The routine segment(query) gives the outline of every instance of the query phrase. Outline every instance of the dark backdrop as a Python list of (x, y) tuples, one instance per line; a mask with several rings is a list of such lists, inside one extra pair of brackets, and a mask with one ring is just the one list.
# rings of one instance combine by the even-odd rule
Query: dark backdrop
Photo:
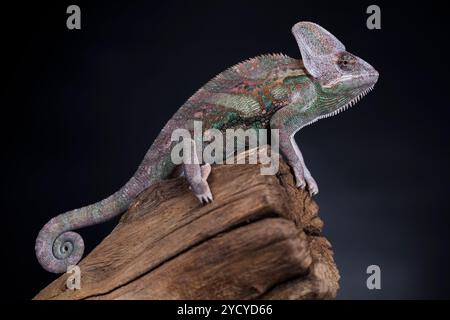
[[(56, 277), (41, 269), (34, 256), (34, 240), (40, 228), (56, 214), (100, 200), (115, 191), (130, 177), (161, 128), (181, 104), (205, 82), (224, 69), (244, 59), (263, 53), (282, 52), (294, 57), (301, 56), (290, 30), (292, 25), (302, 19), (316, 22), (332, 32), (346, 45), (348, 50), (372, 64), (381, 74), (375, 90), (349, 111), (306, 128), (296, 136), (308, 165), (319, 184), (320, 194), (316, 197), (325, 225), (325, 234), (333, 244), (336, 260), (342, 276), (339, 298), (449, 298), (449, 203), (448, 198), (449, 158), (449, 107), (447, 34), (444, 9), (429, 1), (420, 5), (376, 1), (382, 12), (382, 30), (371, 31), (366, 28), (366, 7), (373, 2), (319, 1), (273, 1), (231, 2), (145, 1), (134, 2), (120, 1), (97, 3), (75, 0), (12, 5), (2, 4), (2, 77), (5, 83), (1, 88), (2, 148), (1, 224), (2, 228), (2, 292), (15, 299), (29, 299)], [(81, 230), (89, 252), (112, 228), (117, 220), (107, 224)], [(82, 13), (82, 30), (70, 32), (66, 27), (66, 7), (74, 3), (80, 5)], [(370, 291), (366, 288), (366, 267), (372, 264), (380, 265), (382, 273), (382, 290)]]

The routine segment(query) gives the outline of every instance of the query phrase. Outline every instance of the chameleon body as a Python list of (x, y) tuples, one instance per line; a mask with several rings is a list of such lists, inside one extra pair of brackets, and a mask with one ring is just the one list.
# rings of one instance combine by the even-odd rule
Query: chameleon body
[[(171, 140), (173, 130), (182, 128), (193, 131), (193, 121), (203, 121), (203, 128), (230, 129), (266, 128), (279, 129), (279, 142), (280, 150), (293, 170), (298, 188), (307, 188), (312, 195), (318, 193), (318, 187), (304, 161), (301, 152), (294, 139), (294, 134), (302, 128), (320, 119), (335, 115), (353, 105), (374, 86), (378, 78), (378, 72), (366, 62), (346, 51), (344, 45), (330, 33), (316, 24), (309, 22), (298, 22), (292, 29), (300, 49), (303, 60), (291, 58), (282, 54), (262, 55), (242, 62), (224, 71), (208, 82), (186, 101), (164, 127), (148, 151), (133, 177), (118, 191), (100, 202), (56, 216), (43, 227), (37, 238), (35, 247), (38, 260), (46, 270), (56, 273), (66, 272), (68, 266), (76, 264), (82, 257), (84, 248), (83, 239), (74, 230), (106, 221), (124, 212), (141, 192), (156, 182), (168, 178), (176, 167), (171, 160), (171, 151), (174, 144)], [(184, 174), (195, 196), (202, 202), (211, 202), (213, 198), (207, 182), (207, 178), (211, 169), (209, 164), (183, 164)]]

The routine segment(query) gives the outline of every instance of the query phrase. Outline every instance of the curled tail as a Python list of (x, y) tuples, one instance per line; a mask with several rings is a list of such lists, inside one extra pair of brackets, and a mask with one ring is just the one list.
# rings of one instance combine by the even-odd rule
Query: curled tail
[(44, 269), (50, 272), (57, 273), (62, 273), (67, 271), (67, 267), (71, 265), (76, 265), (83, 255), (84, 249), (84, 243), (82, 237), (78, 234), (71, 231), (73, 230), (101, 223), (111, 219), (123, 212), (127, 209), (133, 200), (147, 186), (135, 177), (133, 177), (117, 192), (105, 199), (97, 203), (61, 214), (53, 218), (41, 229), (36, 240), (35, 247), (36, 255), (39, 262)]
[(81, 228), (98, 224), (111, 219), (127, 210), (135, 198), (144, 190), (152, 184), (169, 176), (175, 166), (171, 159), (171, 127), (177, 127), (171, 119), (149, 149), (134, 175), (120, 190), (107, 198), (97, 203), (61, 214), (51, 219), (40, 231), (36, 240), (35, 249), (37, 258), (42, 267), (49, 272), (58, 273), (66, 272), (68, 266), (77, 264), (83, 255), (84, 249), (84, 243), (80, 235), (71, 231)]

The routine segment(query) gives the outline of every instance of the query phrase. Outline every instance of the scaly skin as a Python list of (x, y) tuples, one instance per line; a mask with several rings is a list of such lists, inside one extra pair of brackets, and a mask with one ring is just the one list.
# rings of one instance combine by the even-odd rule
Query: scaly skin
[[(318, 193), (318, 187), (306, 165), (299, 148), (294, 139), (294, 134), (303, 127), (323, 118), (334, 115), (354, 104), (365, 94), (372, 89), (378, 78), (378, 73), (365, 61), (345, 51), (343, 44), (327, 31), (316, 24), (305, 22), (299, 22), (292, 29), (302, 54), (303, 61), (280, 54), (262, 55), (240, 63), (226, 70), (208, 82), (186, 101), (165, 126), (148, 151), (135, 174), (125, 186), (111, 196), (95, 204), (64, 213), (50, 220), (41, 230), (36, 241), (36, 254), (39, 262), (46, 270), (56, 273), (66, 272), (68, 265), (74, 265), (82, 258), (84, 247), (82, 238), (72, 230), (104, 222), (125, 211), (136, 197), (145, 189), (156, 182), (168, 178), (175, 168), (170, 156), (174, 143), (170, 140), (173, 130), (182, 128), (190, 131), (193, 136), (193, 121), (203, 121), (203, 130), (214, 128), (224, 131), (228, 129), (264, 129), (268, 128), (279, 129), (279, 148), (294, 171), (298, 188), (307, 188), (312, 195)], [(211, 169), (209, 165), (187, 164), (182, 166), (191, 189), (201, 202), (209, 202), (213, 200), (207, 181)]]

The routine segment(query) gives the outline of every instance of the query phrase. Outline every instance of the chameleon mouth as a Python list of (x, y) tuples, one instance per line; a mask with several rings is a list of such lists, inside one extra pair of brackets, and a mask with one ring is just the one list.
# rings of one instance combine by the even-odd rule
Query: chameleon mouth
[(328, 118), (336, 115), (343, 111), (344, 111), (355, 105), (358, 102), (366, 95), (371, 91), (373, 90), (374, 86), (373, 84), (372, 86), (366, 89), (354, 98), (338, 109), (334, 111), (327, 114), (322, 115), (311, 121), (305, 125), (303, 127), (307, 126), (321, 119)]

